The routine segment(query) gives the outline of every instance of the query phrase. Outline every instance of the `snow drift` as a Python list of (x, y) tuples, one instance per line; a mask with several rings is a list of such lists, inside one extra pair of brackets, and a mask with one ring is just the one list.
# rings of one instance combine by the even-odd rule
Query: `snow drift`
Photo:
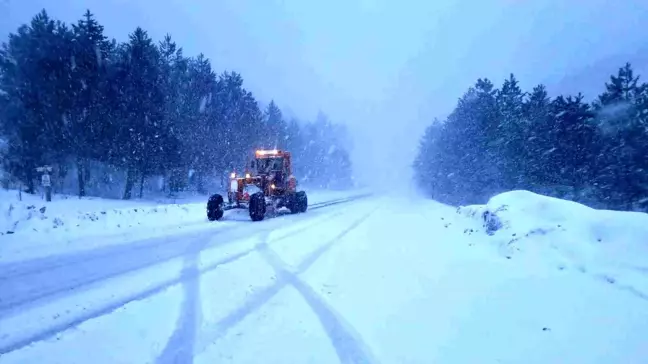
[(648, 299), (648, 225), (648, 214), (636, 212), (625, 212), (593, 209), (575, 202), (540, 195), (527, 191), (520, 190), (503, 193), (492, 197), (486, 205), (473, 205), (458, 208), (458, 212), (479, 220), (492, 241), (497, 244), (501, 252), (509, 257), (515, 254), (526, 253), (525, 257), (534, 258), (552, 256), (561, 270), (570, 266), (584, 273), (588, 273), (612, 283), (616, 283)]
[(196, 227), (205, 222), (204, 203), (170, 204), (159, 204), (149, 201), (124, 201), (87, 197), (81, 198), (55, 194), (52, 202), (46, 202), (37, 195), (23, 194), (21, 200), (17, 199), (17, 191), (0, 191), (0, 262), (7, 262), (90, 249), (126, 242), (131, 238), (153, 235), (162, 235), (181, 228)]
[[(138, 225), (160, 225), (166, 222), (182, 223), (188, 220), (204, 220), (204, 203), (156, 205), (152, 203), (89, 198), (79, 199), (66, 196), (56, 195), (54, 201), (48, 203), (34, 195), (23, 194), (22, 201), (18, 201), (12, 192), (4, 191), (0, 194), (3, 198), (0, 204), (0, 234), (5, 235), (32, 233), (42, 233), (58, 235), (63, 232), (82, 234), (85, 229), (92, 229), (92, 232), (99, 232), (106, 233), (105, 229), (132, 227)], [(168, 216), (167, 221), (161, 220), (163, 216)]]

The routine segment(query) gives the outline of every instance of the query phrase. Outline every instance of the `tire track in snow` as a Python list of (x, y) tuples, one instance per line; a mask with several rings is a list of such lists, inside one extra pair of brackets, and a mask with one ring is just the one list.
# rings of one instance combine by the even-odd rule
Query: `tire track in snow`
[[(12, 279), (46, 270), (69, 267), (82, 262), (97, 261), (112, 258), (116, 259), (121, 256), (138, 251), (150, 251), (177, 242), (179, 237), (176, 233), (171, 236), (156, 237), (140, 239), (136, 241), (105, 246), (90, 250), (85, 250), (68, 253), (62, 253), (45, 257), (34, 258), (23, 261), (4, 263), (0, 263), (0, 281)], [(370, 193), (351, 197), (309, 204), (309, 210), (316, 210), (362, 199), (372, 196)], [(216, 230), (212, 233), (220, 235), (239, 231), (243, 234), (247, 234), (248, 225), (238, 224), (237, 225), (224, 227)], [(184, 234), (184, 238), (197, 239), (203, 239), (211, 231), (199, 231)], [(281, 218), (291, 217), (291, 215), (283, 213), (272, 219), (261, 223), (274, 222)], [(116, 236), (108, 236), (108, 238), (124, 238), (123, 232)], [(249, 220), (245, 223), (254, 223)]]
[[(254, 247), (231, 255), (198, 270), (187, 269), (179, 276), (165, 280), (144, 290), (125, 296), (121, 299), (110, 302), (105, 305), (90, 309), (77, 316), (51, 324), (42, 330), (11, 340), (0, 343), (0, 355), (21, 349), (35, 342), (46, 340), (58, 334), (73, 328), (89, 320), (109, 314), (130, 303), (143, 300), (162, 292), (172, 286), (183, 283), (188, 279), (198, 278), (202, 274), (212, 271), (223, 265), (236, 261), (254, 252), (258, 247)], [(326, 222), (344, 213), (344, 211), (336, 211), (285, 235), (280, 236), (272, 241), (284, 239), (312, 227)], [(185, 345), (193, 340), (181, 335), (178, 341), (180, 346)], [(260, 232), (270, 231), (276, 228), (272, 226), (260, 230)], [(215, 245), (208, 240), (206, 244), (207, 249)], [(192, 239), (190, 243), (197, 245), (196, 239)], [(3, 313), (0, 309), (0, 318)]]
[[(143, 244), (136, 244), (130, 250), (118, 249), (108, 249), (112, 254), (78, 254), (74, 260), (72, 256), (66, 256), (64, 261), (66, 265), (57, 264), (37, 269), (26, 261), (26, 271), (6, 273), (0, 268), (0, 299), (0, 319), (11, 315), (15, 312), (35, 306), (42, 302), (82, 292), (92, 288), (108, 279), (140, 270), (158, 264), (182, 257), (193, 252), (191, 248), (209, 249), (234, 244), (241, 238), (249, 237), (249, 232), (239, 227), (230, 227), (229, 229), (217, 230), (217, 235), (213, 237), (203, 232), (186, 240), (175, 237), (157, 242), (146, 239)], [(257, 232), (276, 230), (277, 223), (262, 224)], [(337, 211), (316, 220), (314, 224), (336, 216), (343, 212)]]
[(198, 252), (205, 248), (200, 246), (189, 250), (194, 252), (185, 258), (183, 270), (181, 274), (185, 279), (182, 284), (184, 296), (177, 323), (173, 334), (167, 343), (161, 354), (156, 361), (158, 363), (191, 363), (193, 359), (193, 353), (198, 324), (202, 321), (202, 311), (200, 285), (200, 272), (198, 264), (199, 256)]
[[(620, 283), (614, 276), (606, 274), (591, 274), (590, 276), (602, 282), (610, 284), (615, 288), (619, 290), (627, 292), (641, 299), (648, 301), (648, 294), (645, 293), (631, 285), (627, 284)], [(585, 270), (584, 274), (589, 274)]]
[[(207, 272), (198, 270), (198, 254), (193, 254), (185, 259), (185, 267), (182, 275), (186, 278), (182, 283), (184, 287), (184, 297), (179, 319), (172, 337), (168, 340), (162, 353), (156, 360), (157, 364), (178, 363), (192, 363), (196, 347), (197, 324), (202, 321), (201, 312), (200, 275)], [(279, 241), (297, 234), (341, 215), (343, 212), (336, 212), (315, 223), (304, 226), (272, 240)], [(257, 308), (253, 305), (239, 307), (231, 317), (244, 316)], [(245, 250), (233, 260), (227, 261), (230, 263), (251, 254), (259, 248), (259, 243), (254, 248)], [(202, 243), (203, 247), (194, 247), (190, 252), (199, 252), (203, 250), (206, 243)], [(273, 296), (277, 293), (269, 290), (263, 294)]]
[[(374, 356), (355, 329), (318, 294), (312, 288), (297, 276), (306, 269), (335, 243), (330, 241), (324, 249), (320, 249), (310, 256), (315, 258), (305, 260), (306, 264), (300, 264), (300, 267), (307, 267), (291, 273), (279, 256), (266, 244), (262, 244), (260, 252), (266, 261), (270, 264), (280, 277), (298, 291), (317, 317), (326, 333), (341, 363), (378, 363)], [(344, 235), (359, 226), (368, 216), (357, 222), (351, 228), (347, 229)]]
[(251, 253), (254, 249), (251, 249), (225, 258), (210, 265), (202, 269), (197, 273), (186, 271), (187, 276), (182, 276), (164, 281), (143, 291), (138, 292), (100, 307), (90, 310), (85, 311), (79, 316), (50, 325), (45, 329), (12, 341), (0, 343), (0, 355), (21, 349), (36, 342), (49, 339), (65, 331), (72, 329), (85, 322), (102, 316), (107, 315), (128, 304), (146, 299), (167, 289), (175, 285), (183, 283), (191, 275), (195, 274), (199, 275), (213, 270), (221, 266), (237, 260)]
[[(136, 250), (131, 251), (131, 255), (120, 258), (110, 257), (111, 262), (118, 261), (120, 265), (109, 264), (100, 266), (94, 259), (77, 261), (69, 267), (59, 267), (8, 278), (0, 277), (0, 291), (5, 292), (6, 296), (0, 298), (0, 319), (11, 315), (16, 312), (36, 306), (46, 299), (52, 300), (83, 292), (93, 288), (108, 279), (127, 274), (158, 264), (170, 261), (181, 256), (186, 253), (177, 250), (179, 246), (166, 245), (152, 254), (148, 252)], [(194, 238), (181, 243), (191, 245), (205, 238)]]
[(277, 278), (275, 283), (258, 291), (242, 305), (228, 315), (211, 328), (200, 334), (199, 344), (195, 348), (195, 355), (202, 353), (212, 344), (221, 338), (234, 326), (264, 305), (285, 287), (289, 285), (294, 287), (302, 296), (318, 318), (332, 344), (341, 363), (378, 363), (375, 358), (361, 338), (347, 322), (329, 306), (325, 302), (313, 289), (302, 281), (297, 275), (302, 273), (312, 265), (320, 256), (371, 216), (378, 209), (374, 209), (355, 221), (348, 227), (310, 255), (300, 264), (297, 272), (291, 272), (285, 267), (285, 263), (269, 247), (269, 243), (278, 241), (296, 234), (289, 234), (279, 238), (268, 241), (267, 236), (254, 247), (275, 271)]

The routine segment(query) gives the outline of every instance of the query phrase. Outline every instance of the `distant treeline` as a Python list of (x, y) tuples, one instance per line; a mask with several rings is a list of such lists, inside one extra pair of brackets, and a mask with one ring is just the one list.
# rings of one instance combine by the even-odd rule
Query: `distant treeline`
[(456, 107), (446, 120), (436, 121), (428, 127), (421, 142), (415, 166), (418, 183), (431, 197), (452, 204), (479, 203), (502, 191), (522, 189), (582, 202), (597, 207), (630, 210), (645, 210), (648, 203), (648, 85), (639, 81), (630, 64), (625, 64), (605, 85), (605, 91), (592, 103), (585, 102), (583, 95), (550, 97), (543, 85), (536, 86), (531, 92), (523, 92), (513, 74), (498, 90), (488, 79), (481, 79), (460, 98)]
[(38, 166), (46, 164), (56, 167), (54, 180), (75, 172), (77, 194), (86, 195), (86, 186), (97, 163), (122, 171), (125, 178), (123, 199), (131, 198), (134, 187), (139, 185), (140, 195), (146, 178), (152, 176), (164, 176), (166, 192), (177, 192), (193, 184), (192, 188), (204, 193), (206, 180), (219, 180), (235, 167), (239, 169), (256, 148), (284, 148), (293, 151), (298, 178), (325, 187), (332, 183), (349, 184), (351, 171), (344, 128), (333, 124), (322, 114), (312, 123), (285, 120), (274, 101), (262, 109), (252, 94), (244, 88), (242, 75), (234, 72), (216, 73), (205, 56), (187, 57), (168, 35), (157, 44), (140, 28), (135, 29), (124, 44), (105, 37), (103, 28), (89, 11), (77, 23), (70, 26), (50, 18), (44, 10), (9, 37), (0, 50), (0, 141), (4, 184), (11, 180), (21, 182), (28, 192), (34, 192)]

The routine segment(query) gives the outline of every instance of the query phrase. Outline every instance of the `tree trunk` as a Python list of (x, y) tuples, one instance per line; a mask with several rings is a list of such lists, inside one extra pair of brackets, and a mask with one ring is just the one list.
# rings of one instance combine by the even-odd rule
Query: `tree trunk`
[(128, 168), (126, 182), (125, 190), (123, 196), (123, 200), (127, 200), (131, 199), (131, 193), (133, 186), (135, 182), (135, 173), (133, 169), (134, 168)]
[(205, 190), (204, 181), (204, 175), (202, 171), (196, 171), (197, 191), (200, 194), (205, 194), (208, 192)]
[(76, 165), (77, 163), (77, 167), (78, 189), (78, 194), (80, 198), (86, 196), (85, 183), (85, 165), (82, 159), (81, 158), (77, 158)]
[(140, 182), (139, 199), (143, 198), (143, 191), (145, 179), (146, 178), (144, 173), (141, 173)]
[(34, 177), (33, 165), (29, 162), (26, 167), (27, 167), (25, 171), (25, 176), (26, 192), (30, 194), (34, 194), (35, 192)]
[(173, 195), (173, 193), (177, 192), (176, 190), (177, 186), (176, 181), (177, 181), (175, 169), (172, 169), (169, 176), (168, 187), (169, 191), (169, 195)]

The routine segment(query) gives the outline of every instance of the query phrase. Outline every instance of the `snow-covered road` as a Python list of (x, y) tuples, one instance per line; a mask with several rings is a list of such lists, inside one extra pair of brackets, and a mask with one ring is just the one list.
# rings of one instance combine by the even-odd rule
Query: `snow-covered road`
[(508, 259), (486, 241), (486, 235), (477, 231), (480, 225), (447, 206), (417, 198), (370, 197), (310, 210), (306, 214), (282, 216), (254, 224), (244, 219), (228, 225), (175, 233), (125, 244), (106, 245), (97, 249), (0, 265), (0, 363), (21, 363), (424, 363), (647, 363), (648, 354), (648, 301), (589, 276), (579, 270), (521, 254)]

